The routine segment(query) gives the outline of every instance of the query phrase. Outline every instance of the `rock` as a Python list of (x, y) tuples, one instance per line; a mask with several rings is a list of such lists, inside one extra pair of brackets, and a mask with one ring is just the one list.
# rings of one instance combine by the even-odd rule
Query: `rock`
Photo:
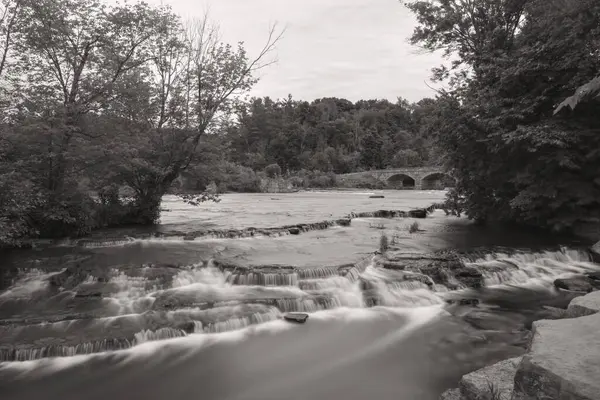
[(460, 391), (458, 388), (454, 388), (446, 391), (439, 397), (439, 400), (463, 400), (463, 398), (460, 393)]
[(335, 222), (339, 225), (342, 226), (350, 226), (351, 224), (351, 219), (349, 218), (345, 218), (343, 219), (339, 219)]
[(461, 283), (468, 287), (475, 288), (480, 288), (484, 286), (484, 279), (482, 273), (474, 267), (462, 266), (464, 267), (460, 268), (454, 273), (454, 277)]
[(518, 366), (521, 361), (521, 357), (508, 359), (463, 376), (459, 384), (460, 394), (464, 400), (479, 400), (484, 399), (511, 400), (513, 388), (513, 379)]
[(600, 263), (600, 241), (599, 241), (593, 245), (590, 249), (590, 254), (593, 262), (598, 263)]
[(427, 210), (425, 209), (417, 209), (415, 210), (411, 210), (408, 212), (408, 216), (412, 218), (426, 218), (427, 216)]
[(384, 269), (399, 270), (404, 270), (406, 267), (406, 265), (402, 263), (396, 262), (384, 262), (383, 261), (382, 266)]
[[(588, 294), (584, 296), (578, 297), (572, 300), (568, 307), (566, 311), (568, 317), (572, 318), (590, 315), (600, 312), (600, 292), (596, 291)], [(598, 329), (600, 333), (600, 325)]]
[(80, 290), (76, 292), (75, 297), (78, 298), (101, 298), (102, 296), (102, 291), (98, 290)]
[(195, 234), (188, 234), (183, 237), (183, 240), (187, 241), (191, 241), (195, 240), (196, 236)]
[(289, 228), (289, 230), (288, 230), (290, 234), (295, 235), (299, 235), (300, 233), (300, 229), (298, 228)]
[(599, 288), (600, 288), (600, 283), (584, 275), (580, 275), (573, 277), (569, 278), (557, 279), (554, 281), (554, 285), (556, 288), (573, 291), (584, 292), (588, 293)]
[(525, 323), (525, 329), (531, 330), (533, 326), (533, 322), (540, 320), (556, 320), (560, 319), (569, 318), (567, 310), (559, 308), (548, 306), (543, 306), (543, 309), (533, 314), (529, 318)]
[(458, 308), (454, 314), (462, 318), (465, 322), (474, 327), (481, 330), (520, 330), (525, 328), (525, 324), (524, 317), (516, 313), (500, 313), (494, 310), (482, 308)]
[(600, 272), (590, 272), (585, 274), (587, 277), (595, 281), (600, 281)]
[(385, 198), (385, 196), (381, 195), (372, 195), (368, 197), (370, 198), (377, 199), (381, 198)]
[(600, 314), (571, 319), (550, 321), (546, 320), (536, 321), (533, 326), (533, 335), (529, 351), (523, 358), (514, 378), (514, 400), (539, 399), (597, 400), (600, 393), (600, 326)]

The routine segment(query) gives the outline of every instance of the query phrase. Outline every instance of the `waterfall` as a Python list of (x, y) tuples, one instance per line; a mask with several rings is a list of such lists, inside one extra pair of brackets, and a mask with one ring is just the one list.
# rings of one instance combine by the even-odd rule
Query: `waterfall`
[(144, 343), (150, 341), (169, 339), (186, 336), (186, 332), (180, 329), (168, 328), (161, 328), (155, 331), (149, 330), (143, 330), (135, 334), (134, 337), (135, 344), (139, 344)]
[(0, 348), (0, 361), (26, 361), (52, 357), (66, 357), (84, 354), (88, 354), (125, 349), (131, 347), (132, 343), (127, 339), (107, 339), (96, 341), (80, 343), (72, 346), (64, 345), (52, 345), (34, 348)]

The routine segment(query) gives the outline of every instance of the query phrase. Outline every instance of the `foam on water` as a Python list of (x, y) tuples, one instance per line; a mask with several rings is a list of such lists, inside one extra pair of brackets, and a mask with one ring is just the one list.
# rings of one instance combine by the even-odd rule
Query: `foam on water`
[[(241, 342), (253, 336), (265, 334), (272, 334), (291, 329), (301, 329), (300, 325), (290, 323), (280, 319), (276, 319), (259, 324), (247, 326), (240, 329), (219, 333), (212, 333), (192, 334), (185, 336), (164, 338), (164, 340), (151, 340), (157, 336), (147, 332), (140, 333), (141, 344), (121, 350), (91, 354), (77, 354), (66, 357), (60, 357), (36, 359), (18, 362), (0, 362), (0, 371), (18, 372), (39, 376), (82, 365), (94, 359), (102, 359), (107, 357), (120, 356), (123, 363), (141, 358), (152, 357), (159, 353), (185, 349), (186, 356), (199, 352), (208, 346), (220, 343), (235, 342)], [(407, 320), (407, 326), (411, 329), (433, 320), (443, 313), (440, 307), (420, 309), (403, 309), (383, 307), (360, 309), (338, 308), (333, 310), (320, 311), (311, 315), (311, 319), (319, 321), (367, 321), (391, 315), (404, 316)], [(164, 336), (175, 335), (174, 331), (164, 331), (160, 335)], [(400, 332), (408, 332), (405, 327), (394, 334), (397, 341)]]
[[(169, 287), (161, 288), (144, 275), (133, 277), (115, 270), (107, 284), (118, 289), (100, 303), (106, 307), (104, 312), (115, 316), (19, 326), (0, 329), (4, 337), (32, 337), (39, 333), (55, 331), (50, 337), (60, 338), (60, 334), (71, 335), (77, 332), (95, 332), (93, 338), (104, 329), (116, 332), (126, 327), (130, 335), (124, 338), (130, 344), (121, 344), (120, 339), (108, 338), (92, 342), (60, 347), (55, 345), (26, 349), (13, 358), (23, 360), (51, 356), (71, 356), (84, 353), (118, 349), (131, 346), (147, 348), (147, 342), (169, 342), (192, 331), (192, 336), (222, 334), (227, 338), (238, 337), (226, 332), (260, 332), (257, 327), (290, 327), (281, 320), (282, 313), (295, 311), (312, 313), (310, 319), (333, 318), (338, 314), (352, 318), (397, 310), (406, 314), (405, 307), (420, 310), (441, 306), (447, 287), (434, 283), (430, 277), (416, 272), (382, 269), (372, 262), (350, 267), (328, 267), (300, 269), (279, 273), (246, 274), (245, 282), (234, 282), (232, 272), (219, 270), (210, 263), (198, 263), (175, 273)], [(544, 290), (553, 290), (552, 280), (557, 277), (599, 269), (586, 252), (563, 249), (556, 252), (524, 253), (511, 254), (497, 253), (473, 260), (466, 260), (466, 264), (483, 272), (486, 285), (517, 285)], [(12, 289), (16, 293), (33, 293), (29, 282), (36, 282), (37, 287), (52, 275), (35, 271), (21, 279)], [(221, 339), (211, 336), (191, 343), (207, 343)], [(85, 284), (98, 284), (85, 280)]]
[(512, 285), (549, 284), (555, 279), (597, 270), (599, 266), (593, 263), (588, 252), (564, 248), (555, 252), (548, 251), (533, 253), (518, 253), (510, 255), (505, 253), (495, 253), (489, 254), (482, 258), (474, 260), (466, 260), (465, 264), (475, 268), (482, 272), (487, 286), (506, 284)]
[(15, 283), (5, 291), (0, 294), (0, 302), (10, 299), (16, 299), (23, 298), (27, 299), (39, 292), (41, 292), (47, 289), (49, 285), (48, 279), (53, 276), (59, 274), (65, 270), (62, 270), (49, 273), (38, 269), (31, 269), (26, 271), (19, 271), (21, 276), (17, 279)]

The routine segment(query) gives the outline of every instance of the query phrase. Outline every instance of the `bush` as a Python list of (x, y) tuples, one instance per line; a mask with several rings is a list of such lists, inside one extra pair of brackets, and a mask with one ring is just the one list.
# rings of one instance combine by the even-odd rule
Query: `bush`
[(277, 164), (269, 164), (264, 170), (264, 171), (269, 178), (275, 178), (279, 176), (281, 176), (282, 170), (281, 172), (281, 167)]
[(380, 238), (380, 244), (379, 249), (382, 254), (386, 252), (389, 248), (389, 240), (386, 234), (384, 233), (383, 232)]

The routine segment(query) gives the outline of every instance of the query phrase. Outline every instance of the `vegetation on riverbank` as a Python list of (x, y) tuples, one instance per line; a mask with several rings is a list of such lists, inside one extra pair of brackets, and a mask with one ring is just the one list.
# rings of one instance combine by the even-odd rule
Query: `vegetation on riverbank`
[(153, 7), (143, 2), (109, 5), (99, 0), (2, 0), (0, 8), (0, 78), (2, 85), (0, 96), (3, 118), (0, 122), (0, 246), (18, 244), (21, 238), (34, 236), (53, 237), (84, 234), (95, 228), (120, 224), (152, 224), (159, 218), (161, 198), (186, 169), (195, 163), (203, 147), (201, 140), (208, 135), (226, 130), (231, 121), (230, 114), (240, 106), (240, 99), (255, 83), (254, 72), (272, 63), (271, 52), (281, 36), (273, 26), (262, 50), (252, 59), (241, 44), (233, 46), (220, 42), (218, 32), (208, 19), (184, 22), (167, 7)]
[(600, 3), (594, 0), (483, 0), (460, 2), (437, 1), (408, 1), (407, 6), (417, 17), (418, 23), (411, 40), (427, 50), (443, 50), (451, 62), (434, 70), (434, 79), (447, 83), (448, 90), (440, 91), (432, 110), (431, 129), (445, 155), (445, 163), (458, 180), (457, 188), (449, 195), (448, 206), (480, 222), (502, 221), (567, 232), (579, 223), (600, 221), (600, 104), (597, 100), (600, 62)]

